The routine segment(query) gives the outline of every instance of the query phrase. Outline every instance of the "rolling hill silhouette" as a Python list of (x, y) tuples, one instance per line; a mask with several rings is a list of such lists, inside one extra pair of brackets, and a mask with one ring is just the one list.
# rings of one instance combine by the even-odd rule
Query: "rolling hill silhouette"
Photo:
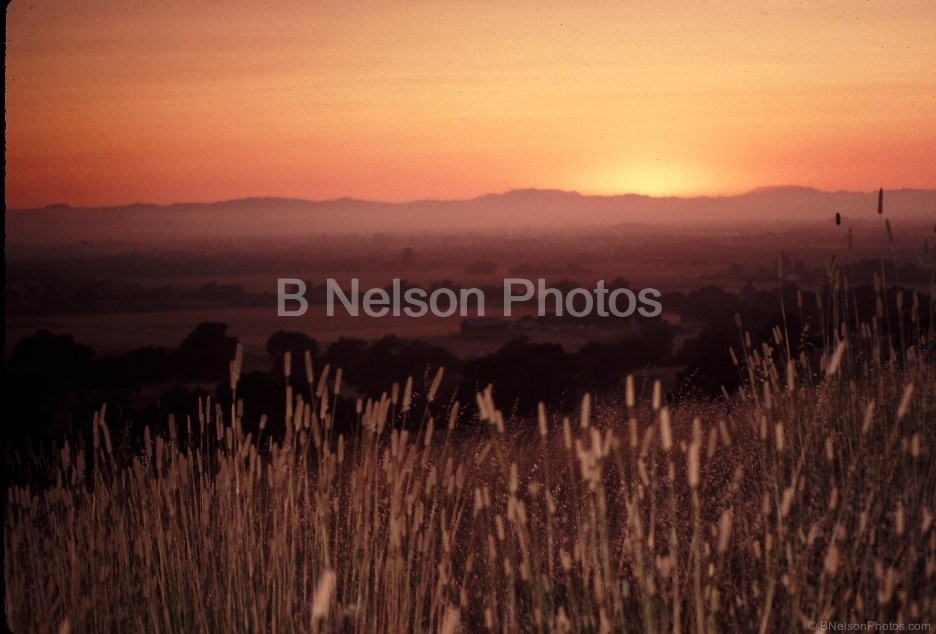
[[(717, 225), (781, 226), (793, 223), (826, 222), (838, 211), (845, 218), (873, 218), (876, 206), (876, 192), (825, 192), (805, 187), (769, 187), (734, 196), (677, 198), (636, 195), (595, 196), (560, 190), (521, 189), (464, 200), (424, 200), (401, 203), (385, 203), (347, 198), (325, 201), (278, 198), (250, 198), (208, 203), (138, 204), (110, 207), (86, 208), (57, 205), (35, 209), (8, 210), (6, 218), (7, 247), (12, 249), (62, 245), (213, 240), (249, 237), (288, 238), (340, 233), (416, 233), (445, 231), (508, 232), (615, 226), (636, 223), (678, 227)], [(886, 211), (892, 217), (924, 219), (936, 217), (936, 190), (906, 190), (886, 191)]]

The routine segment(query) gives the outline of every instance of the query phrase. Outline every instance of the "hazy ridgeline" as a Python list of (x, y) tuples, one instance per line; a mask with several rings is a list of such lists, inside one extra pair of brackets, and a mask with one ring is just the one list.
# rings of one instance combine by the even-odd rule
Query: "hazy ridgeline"
[[(286, 392), (288, 429), (282, 442), (243, 432), (240, 405), (228, 411), (209, 402), (163, 437), (146, 434), (143, 453), (119, 456), (101, 411), (84, 449), (63, 445), (51, 466), (58, 484), (48, 489), (14, 488), (8, 494), (5, 531), (8, 620), (17, 631), (507, 631), (798, 631), (810, 621), (932, 622), (936, 616), (936, 378), (933, 367), (932, 327), (918, 318), (933, 308), (914, 304), (911, 329), (900, 333), (904, 346), (891, 347), (886, 315), (848, 329), (849, 309), (834, 300), (822, 358), (810, 358), (776, 328), (773, 346), (740, 346), (732, 352), (745, 385), (728, 401), (666, 404), (656, 389), (650, 402), (635, 402), (632, 381), (621, 387), (620, 403), (599, 407), (586, 397), (577, 416), (562, 419), (541, 408), (537, 421), (505, 420), (488, 390), (477, 395), (478, 421), (466, 426), (455, 402), (437, 409), (439, 375), (420, 390), (433, 408), (413, 411), (413, 382), (358, 406), (354, 433), (339, 435), (332, 421), (342, 374), (305, 365), (312, 403)], [(236, 395), (240, 358), (231, 364), (231, 383)], [(750, 340), (739, 322), (739, 342)]]

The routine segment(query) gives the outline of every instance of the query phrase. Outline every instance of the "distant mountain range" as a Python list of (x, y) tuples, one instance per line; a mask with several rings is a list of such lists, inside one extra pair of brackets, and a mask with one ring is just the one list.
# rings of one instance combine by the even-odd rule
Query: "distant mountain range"
[[(259, 237), (270, 238), (298, 238), (304, 235), (327, 234), (421, 233), (445, 231), (506, 232), (605, 227), (637, 223), (687, 227), (720, 224), (768, 227), (793, 224), (829, 222), (839, 212), (845, 220), (876, 217), (877, 192), (825, 192), (805, 187), (770, 187), (732, 196), (678, 198), (635, 195), (596, 196), (558, 190), (521, 189), (464, 200), (426, 200), (402, 203), (383, 203), (346, 198), (326, 201), (273, 198), (252, 198), (210, 203), (140, 204), (113, 207), (83, 208), (58, 205), (34, 209), (8, 209), (6, 216), (6, 247), (20, 248), (89, 243), (155, 243)], [(936, 190), (905, 190), (885, 191), (885, 211), (888, 217), (936, 221)]]

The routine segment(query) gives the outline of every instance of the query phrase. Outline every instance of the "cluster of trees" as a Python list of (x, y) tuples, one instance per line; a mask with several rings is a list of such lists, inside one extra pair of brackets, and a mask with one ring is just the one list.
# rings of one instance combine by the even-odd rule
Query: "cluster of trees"
[[(292, 359), (291, 383), (295, 393), (310, 398), (303, 360), (308, 350), (319, 373), (326, 364), (344, 371), (343, 397), (376, 397), (412, 375), (418, 404), (439, 366), (446, 369), (440, 396), (473, 405), (475, 391), (494, 383), (498, 400), (524, 416), (532, 414), (539, 400), (556, 407), (579, 396), (565, 392), (571, 385), (590, 392), (613, 387), (629, 372), (669, 355), (673, 333), (666, 327), (653, 334), (611, 343), (590, 343), (573, 354), (557, 344), (534, 343), (523, 337), (509, 341), (493, 355), (466, 361), (455, 356), (447, 347), (390, 335), (372, 342), (344, 337), (323, 348), (306, 333), (279, 331), (268, 338), (269, 369), (243, 372), (238, 385), (238, 398), (244, 401), (246, 420), (256, 422), (262, 414), (268, 414), (273, 432), (281, 426), (284, 413), (284, 357), (288, 351)], [(238, 339), (229, 335), (225, 323), (202, 323), (174, 349), (144, 347), (122, 355), (97, 357), (92, 349), (67, 335), (40, 330), (15, 345), (6, 367), (6, 417), (15, 436), (48, 440), (85, 426), (96, 409), (107, 402), (109, 423), (134, 428), (163, 425), (170, 414), (183, 421), (195, 411), (196, 398), (211, 395), (224, 406), (230, 405), (229, 364), (235, 353)], [(353, 414), (353, 405), (342, 410)]]
[[(439, 366), (447, 369), (439, 399), (456, 398), (471, 410), (475, 392), (493, 383), (498, 404), (519, 416), (532, 416), (540, 400), (555, 408), (574, 407), (583, 392), (618, 395), (625, 375), (647, 367), (664, 365), (684, 367), (675, 396), (712, 397), (737, 388), (741, 378), (728, 353), (729, 346), (740, 351), (742, 335), (734, 319), (738, 313), (754, 347), (773, 340), (772, 329), (779, 325), (787, 334), (795, 355), (821, 348), (821, 314), (815, 293), (788, 286), (771, 292), (746, 288), (738, 295), (713, 287), (663, 297), (664, 306), (705, 324), (700, 333), (673, 352), (673, 329), (662, 320), (643, 320), (639, 336), (608, 342), (593, 342), (572, 353), (556, 343), (535, 343), (522, 336), (507, 342), (494, 354), (470, 360), (460, 359), (445, 347), (389, 335), (373, 342), (344, 337), (323, 348), (313, 337), (301, 332), (277, 332), (268, 339), (269, 369), (242, 373), (237, 396), (244, 401), (246, 425), (256, 424), (262, 414), (269, 415), (271, 434), (283, 429), (285, 381), (283, 359), (289, 351), (293, 360), (290, 381), (296, 394), (311, 397), (302, 361), (308, 350), (319, 373), (326, 364), (345, 373), (341, 398), (376, 397), (412, 375), (417, 408)], [(5, 410), (8, 431), (16, 437), (48, 440), (89, 425), (94, 410), (107, 402), (109, 423), (125, 430), (163, 425), (171, 413), (181, 422), (194, 413), (197, 398), (210, 395), (223, 405), (230, 406), (229, 365), (238, 344), (222, 323), (202, 323), (174, 349), (144, 347), (120, 356), (97, 357), (92, 349), (68, 336), (42, 330), (16, 344), (7, 362)], [(884, 297), (893, 332), (911, 333), (909, 293), (898, 309), (898, 289), (890, 289)], [(852, 289), (847, 303), (859, 322), (871, 322), (878, 296), (870, 286)], [(918, 320), (930, 320), (930, 297), (918, 297)], [(353, 403), (337, 408), (353, 418)], [(780, 313), (781, 298), (787, 316)]]
[(106, 402), (114, 419), (141, 424), (161, 424), (169, 413), (184, 417), (194, 411), (192, 397), (212, 392), (216, 382), (228, 373), (228, 365), (236, 350), (237, 338), (227, 335), (227, 325), (207, 322), (200, 325), (173, 350), (153, 347), (139, 348), (123, 355), (97, 357), (91, 347), (75, 341), (71, 335), (51, 333), (47, 330), (41, 330), (15, 344), (7, 364), (5, 378), (5, 413), (9, 431), (13, 436), (40, 439), (54, 437), (81, 426), (101, 404)]

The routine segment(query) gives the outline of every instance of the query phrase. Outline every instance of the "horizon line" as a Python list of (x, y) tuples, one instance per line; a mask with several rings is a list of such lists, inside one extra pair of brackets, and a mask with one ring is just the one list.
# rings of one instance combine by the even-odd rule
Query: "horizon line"
[[(7, 211), (32, 211), (58, 209), (105, 209), (129, 207), (169, 207), (195, 205), (215, 205), (251, 201), (277, 201), (321, 204), (350, 202), (387, 205), (408, 205), (412, 204), (473, 202), (480, 199), (501, 197), (521, 193), (551, 193), (603, 199), (633, 197), (662, 200), (724, 199), (783, 190), (793, 190), (809, 191), (822, 194), (876, 194), (878, 189), (865, 191), (844, 189), (828, 190), (806, 185), (787, 184), (759, 186), (735, 193), (662, 195), (633, 192), (605, 193), (590, 193), (577, 190), (547, 187), (519, 187), (497, 192), (488, 192), (469, 197), (445, 198), (419, 198), (400, 200), (384, 200), (343, 196), (331, 198), (308, 198), (274, 195), (256, 195), (210, 200), (186, 200), (164, 203), (137, 201), (132, 202), (90, 205), (75, 205), (65, 202), (56, 202), (40, 206), (8, 207)], [(910, 191), (929, 192), (936, 191), (936, 184), (932, 187), (901, 187), (888, 190), (884, 187), (878, 188), (891, 192)]]

